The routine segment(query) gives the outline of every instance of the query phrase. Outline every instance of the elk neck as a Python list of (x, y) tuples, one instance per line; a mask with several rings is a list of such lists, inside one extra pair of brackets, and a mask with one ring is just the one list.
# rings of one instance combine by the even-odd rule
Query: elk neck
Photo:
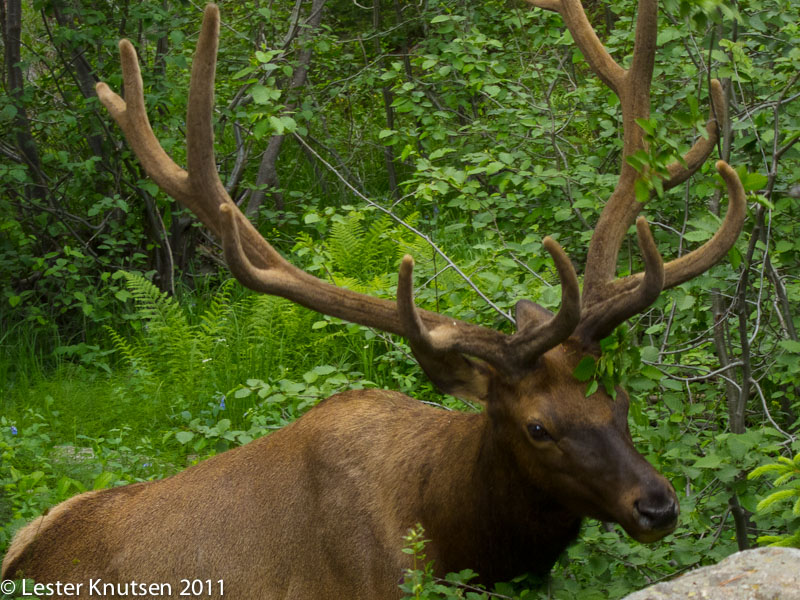
[(430, 458), (441, 464), (431, 466), (431, 475), (422, 494), (425, 535), (433, 541), (428, 548), (428, 558), (434, 560), (437, 573), (442, 574), (469, 568), (480, 574), (480, 581), (485, 584), (509, 580), (523, 572), (546, 574), (563, 551), (578, 535), (581, 518), (532, 482), (519, 467), (503, 436), (502, 430), (491, 417), (492, 410), (488, 409), (467, 419), (455, 419), (451, 425), (459, 430), (447, 439), (458, 441)]

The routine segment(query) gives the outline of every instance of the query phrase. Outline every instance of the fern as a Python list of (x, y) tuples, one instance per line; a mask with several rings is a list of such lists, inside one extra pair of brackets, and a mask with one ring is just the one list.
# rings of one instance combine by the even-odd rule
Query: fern
[(133, 297), (140, 317), (153, 327), (177, 328), (182, 329), (188, 326), (182, 311), (175, 299), (160, 290), (151, 282), (139, 273), (120, 271), (118, 273), (125, 279), (126, 287)]
[(123, 357), (130, 364), (131, 368), (140, 370), (147, 373), (152, 372), (152, 368), (148, 354), (145, 349), (135, 344), (129, 342), (110, 326), (105, 326), (105, 330), (111, 338), (115, 351)]
[[(191, 385), (198, 369), (197, 361), (198, 351), (198, 338), (199, 328), (190, 325), (186, 316), (176, 299), (161, 291), (142, 275), (137, 273), (121, 272), (128, 290), (134, 298), (136, 310), (132, 318), (142, 323), (144, 338), (138, 347), (138, 357), (145, 360), (151, 366), (152, 372), (166, 378)], [(118, 348), (120, 343), (115, 342)]]
[(382, 216), (371, 224), (365, 233), (361, 250), (363, 259), (369, 270), (365, 275), (378, 275), (393, 270), (400, 256), (397, 240), (402, 232), (397, 227), (387, 216)]
[(231, 307), (231, 293), (234, 288), (236, 281), (233, 279), (227, 279), (221, 286), (218, 291), (214, 294), (209, 307), (201, 316), (200, 327), (207, 336), (212, 337), (216, 336), (225, 326)]
[(364, 229), (361, 222), (363, 215), (357, 212), (352, 212), (333, 223), (326, 241), (326, 247), (335, 266), (336, 271), (346, 275), (357, 277), (363, 273), (364, 267), (364, 258), (362, 254), (364, 238)]

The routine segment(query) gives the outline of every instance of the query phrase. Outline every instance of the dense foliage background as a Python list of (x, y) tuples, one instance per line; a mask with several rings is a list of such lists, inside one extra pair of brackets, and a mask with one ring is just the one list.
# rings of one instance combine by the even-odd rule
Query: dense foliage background
[[(280, 299), (251, 295), (227, 279), (217, 242), (148, 180), (93, 92), (96, 80), (121, 88), (116, 41), (127, 36), (139, 50), (151, 118), (164, 147), (181, 164), (188, 71), (203, 7), (191, 1), (151, 0), (0, 0), (3, 51), (0, 118), (0, 553), (15, 529), (45, 508), (83, 490), (160, 477), (281, 426), (337, 390), (370, 386), (390, 387), (454, 409), (474, 410), (435, 393), (399, 339), (305, 311)], [(217, 79), (216, 150), (222, 180), (268, 239), (297, 265), (337, 284), (392, 298), (400, 256), (409, 251), (417, 261), (418, 302), (427, 308), (507, 330), (514, 302), (522, 296), (554, 308), (558, 301), (557, 277), (540, 241), (548, 233), (559, 240), (580, 270), (593, 225), (615, 183), (621, 145), (619, 102), (590, 71), (558, 16), (511, 0), (374, 0), (373, 5), (339, 0), (256, 1), (220, 2), (223, 21)], [(610, 362), (632, 391), (631, 426), (638, 446), (679, 491), (682, 509), (679, 530), (660, 543), (643, 547), (612, 526), (590, 521), (544, 585), (523, 578), (495, 590), (496, 597), (613, 598), (756, 543), (800, 544), (799, 393), (800, 215), (800, 28), (795, 0), (662, 0), (651, 127), (659, 161), (685, 151), (705, 128), (710, 76), (723, 80), (731, 121), (716, 154), (738, 168), (750, 198), (746, 229), (727, 262), (667, 293), (608, 342)], [(727, 206), (712, 161), (680, 189), (652, 198), (645, 208), (664, 258), (674, 258), (710, 238)], [(583, 0), (605, 46), (623, 63), (632, 50), (635, 2)], [(479, 597), (464, 573), (445, 586), (424, 568), (424, 532), (414, 531), (407, 540), (420, 568), (405, 581), (409, 596), (421, 598)], [(639, 267), (633, 241), (620, 252), (620, 275)]]

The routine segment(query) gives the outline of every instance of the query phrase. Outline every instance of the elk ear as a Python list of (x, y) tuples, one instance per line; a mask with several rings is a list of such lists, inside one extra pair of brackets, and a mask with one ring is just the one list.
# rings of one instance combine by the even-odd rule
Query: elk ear
[(489, 383), (495, 372), (491, 366), (480, 361), (469, 358), (457, 352), (449, 352), (433, 354), (422, 351), (411, 344), (416, 360), (427, 376), (441, 392), (466, 400), (478, 402), (485, 404), (488, 400)]
[(551, 311), (536, 303), (523, 299), (517, 302), (515, 306), (515, 317), (517, 330), (520, 331), (528, 327), (535, 327), (550, 320), (554, 314)]

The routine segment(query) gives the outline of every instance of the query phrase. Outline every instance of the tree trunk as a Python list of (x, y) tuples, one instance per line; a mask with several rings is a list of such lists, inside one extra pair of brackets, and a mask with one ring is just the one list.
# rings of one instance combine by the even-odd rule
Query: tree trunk
[[(284, 205), (283, 197), (280, 191), (280, 181), (276, 164), (286, 135), (274, 135), (270, 140), (266, 149), (262, 156), (255, 184), (256, 188), (249, 201), (245, 212), (247, 216), (255, 215), (261, 207), (268, 192), (273, 196), (275, 210), (283, 211)], [(304, 48), (299, 52), (296, 65), (293, 72), (291, 80), (284, 91), (288, 101), (283, 111), (284, 114), (290, 114), (297, 106), (296, 100), (289, 99), (289, 95), (295, 93), (305, 85), (309, 66), (313, 52), (310, 48)], [(308, 42), (320, 23), (325, 0), (313, 0), (310, 14), (300, 35), (300, 44)], [(291, 41), (291, 37), (295, 35), (295, 31), (292, 27), (287, 37), (287, 46)]]
[(29, 198), (43, 198), (45, 194), (44, 181), (37, 145), (32, 135), (24, 101), (24, 81), (21, 65), (21, 25), (22, 11), (21, 0), (1, 0), (0, 7), (2, 11), (4, 39), (7, 90), (16, 110), (14, 118), (14, 133), (16, 140), (16, 146), (31, 175), (31, 182), (25, 186), (25, 195)]
[[(399, 196), (398, 190), (397, 177), (394, 162), (394, 156), (393, 147), (389, 145), (384, 145), (383, 150), (388, 179), (390, 195), (393, 199)], [(381, 0), (373, 0), (373, 30), (375, 51), (381, 68), (385, 70), (385, 61), (383, 55), (380, 38), (377, 33), (381, 25)], [(386, 119), (386, 123), (387, 129), (394, 130), (394, 112), (392, 107), (393, 97), (391, 89), (388, 85), (383, 85), (381, 89)]]
[[(750, 380), (752, 368), (747, 327), (748, 310), (746, 301), (749, 271), (752, 254), (751, 251), (743, 262), (737, 297), (733, 301), (738, 319), (738, 330), (741, 347), (740, 388), (731, 380), (725, 379), (729, 428), (732, 433), (737, 434), (746, 432), (745, 413), (746, 406), (750, 393)], [(730, 364), (727, 335), (727, 319), (728, 309), (725, 305), (725, 301), (719, 289), (712, 289), (712, 309), (714, 324), (714, 345), (721, 367)], [(750, 547), (748, 536), (749, 521), (746, 511), (741, 505), (735, 490), (730, 490), (729, 506), (734, 522), (738, 549), (744, 550)], [(721, 135), (722, 143), (720, 149), (722, 159), (730, 162), (733, 134), (730, 119), (725, 122)], [(730, 113), (732, 88), (730, 78), (722, 81), (726, 103)], [(716, 216), (720, 215), (720, 203), (722, 192), (718, 191), (712, 199), (710, 209)], [(726, 377), (731, 378), (735, 376), (734, 370), (727, 370)], [(734, 20), (732, 38), (736, 38), (736, 24)], [(718, 37), (724, 33), (720, 24)]]

